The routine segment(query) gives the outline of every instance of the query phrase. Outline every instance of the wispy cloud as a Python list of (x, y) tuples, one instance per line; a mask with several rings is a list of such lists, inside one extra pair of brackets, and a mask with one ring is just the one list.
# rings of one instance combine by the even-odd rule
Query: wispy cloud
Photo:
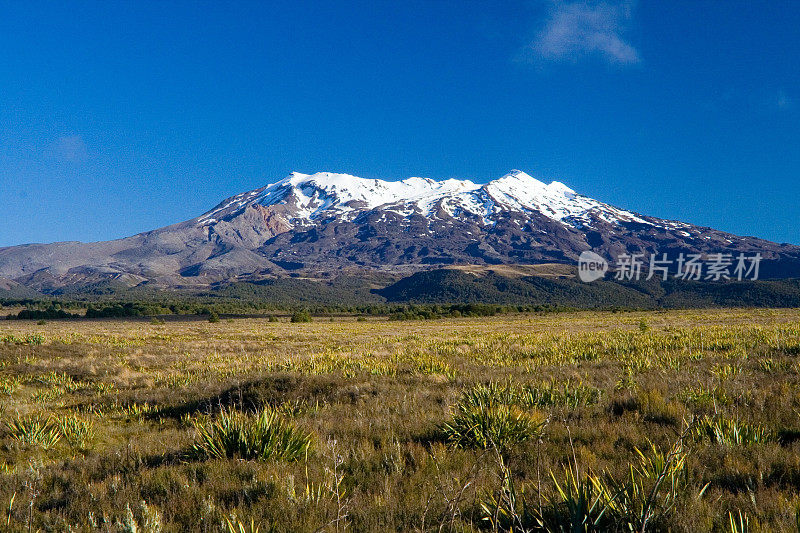
[(572, 1), (554, 0), (551, 4), (549, 15), (544, 25), (528, 48), (528, 53), (541, 60), (554, 61), (576, 61), (587, 56), (598, 56), (613, 64), (624, 65), (634, 64), (641, 61), (639, 51), (623, 38), (632, 21), (633, 4), (631, 0), (610, 2)]
[(82, 136), (73, 134), (59, 137), (56, 142), (54, 148), (55, 154), (58, 159), (64, 162), (68, 162), (73, 163), (82, 161), (88, 156), (87, 148)]

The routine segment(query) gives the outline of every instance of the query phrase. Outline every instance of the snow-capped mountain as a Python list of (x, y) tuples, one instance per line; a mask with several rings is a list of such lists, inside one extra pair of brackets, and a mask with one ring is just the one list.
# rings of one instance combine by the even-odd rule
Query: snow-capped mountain
[(360, 270), (408, 272), (450, 264), (497, 264), (574, 263), (581, 252), (590, 249), (610, 259), (624, 253), (673, 253), (760, 252), (765, 259), (764, 273), (800, 277), (800, 247), (739, 236), (675, 221), (668, 221), (630, 212), (581, 195), (560, 182), (544, 183), (517, 169), (484, 185), (466, 180), (436, 181), (418, 176), (399, 181), (386, 181), (325, 172), (310, 175), (295, 173), (258, 189), (231, 197), (196, 219), (119, 240), (87, 244), (74, 242), (26, 245), (0, 249), (0, 277), (37, 290), (53, 291), (63, 287), (110, 283), (121, 285), (195, 286), (228, 281), (289, 275), (292, 271), (313, 275)]
[(208, 225), (241, 213), (248, 205), (274, 206), (281, 205), (287, 208), (287, 222), (293, 227), (312, 225), (329, 217), (335, 217), (340, 220), (353, 220), (363, 212), (378, 209), (407, 217), (417, 214), (434, 219), (440, 211), (446, 216), (454, 219), (464, 216), (481, 218), (486, 225), (492, 225), (498, 216), (505, 212), (538, 212), (553, 220), (577, 227), (590, 222), (596, 216), (608, 222), (621, 221), (645, 222), (634, 214), (577, 194), (564, 184), (556, 181), (546, 184), (519, 170), (513, 171), (487, 184), (477, 184), (468, 180), (435, 181), (428, 178), (414, 177), (395, 182), (365, 179), (345, 174), (321, 173), (310, 175), (295, 173), (271, 185), (232, 197), (198, 219), (198, 223)]

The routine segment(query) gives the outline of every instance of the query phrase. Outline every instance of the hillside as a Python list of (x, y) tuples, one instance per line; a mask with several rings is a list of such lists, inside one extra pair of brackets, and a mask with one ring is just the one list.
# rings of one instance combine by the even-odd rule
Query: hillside
[[(66, 242), (0, 248), (0, 277), (8, 287), (0, 285), (2, 291), (25, 289), (47, 294), (91, 294), (115, 292), (133, 287), (176, 290), (205, 290), (224, 283), (255, 282), (294, 276), (311, 279), (370, 275), (378, 271), (398, 277), (446, 266), (491, 265), (510, 266), (549, 264), (575, 265), (580, 252), (591, 250), (610, 261), (624, 253), (762, 254), (761, 277), (800, 277), (800, 247), (738, 236), (708, 228), (637, 214), (582, 195), (557, 181), (545, 183), (517, 170), (482, 185), (468, 180), (435, 181), (418, 177), (399, 181), (369, 180), (343, 174), (321, 173), (310, 175), (294, 173), (269, 185), (231, 197), (204, 214), (187, 221), (118, 240), (92, 243)], [(582, 289), (589, 295), (598, 289)]]

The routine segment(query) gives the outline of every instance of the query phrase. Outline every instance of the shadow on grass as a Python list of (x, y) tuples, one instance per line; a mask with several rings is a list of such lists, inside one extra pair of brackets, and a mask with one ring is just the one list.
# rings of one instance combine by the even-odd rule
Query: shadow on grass
[(326, 404), (339, 400), (341, 389), (347, 383), (331, 377), (317, 376), (300, 376), (288, 374), (279, 374), (235, 384), (230, 384), (219, 393), (207, 396), (202, 396), (176, 404), (170, 403), (167, 397), (153, 398), (151, 402), (157, 409), (143, 416), (148, 419), (171, 419), (178, 420), (188, 415), (203, 414), (215, 415), (223, 409), (233, 408), (244, 411), (255, 411), (268, 407), (276, 407), (286, 403)]

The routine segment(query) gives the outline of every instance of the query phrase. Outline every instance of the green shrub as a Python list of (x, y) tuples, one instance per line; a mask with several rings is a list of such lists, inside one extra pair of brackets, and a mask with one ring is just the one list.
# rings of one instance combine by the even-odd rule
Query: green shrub
[(253, 415), (231, 410), (223, 410), (215, 420), (199, 421), (193, 423), (198, 436), (193, 448), (196, 453), (215, 458), (238, 458), (250, 460), (276, 460), (293, 461), (300, 458), (309, 451), (311, 444), (311, 436), (279, 417), (275, 411), (267, 409)]
[(14, 315), (8, 315), (6, 319), (20, 319), (37, 320), (50, 319), (73, 318), (78, 318), (78, 315), (68, 313), (61, 309), (56, 309), (51, 307), (45, 310), (35, 309), (25, 309)]
[(34, 346), (43, 345), (45, 341), (45, 337), (40, 334), (27, 334), (23, 337), (17, 337), (13, 335), (8, 335), (0, 336), (0, 342), (12, 344)]
[(4, 377), (0, 379), (0, 394), (12, 395), (17, 389), (21, 383), (21, 379), (17, 377)]
[(504, 452), (517, 444), (536, 437), (540, 437), (545, 423), (542, 417), (535, 413), (525, 411), (513, 404), (507, 390), (491, 385), (487, 387), (477, 387), (464, 393), (455, 407), (452, 420), (441, 427), (446, 439), (456, 447), (494, 448)]
[(85, 315), (86, 318), (132, 317), (149, 316), (172, 313), (171, 309), (155, 304), (150, 304), (142, 302), (133, 302), (121, 303), (122, 302), (109, 305), (102, 308), (96, 308), (91, 305), (87, 308)]
[(46, 418), (41, 415), (32, 415), (23, 417), (17, 416), (6, 422), (6, 428), (11, 438), (24, 445), (35, 446), (39, 446), (45, 449), (49, 449), (55, 446), (59, 442), (61, 435), (58, 427), (50, 418)]
[[(680, 439), (673, 448), (666, 453), (652, 443), (649, 450), (644, 452), (635, 447), (638, 461), (630, 466), (627, 476), (620, 481), (607, 474), (596, 482), (601, 487), (609, 517), (618, 525), (623, 525), (626, 530), (645, 531), (649, 525), (663, 524), (664, 520), (671, 515), (679, 499), (687, 493), (687, 469), (686, 464), (688, 453), (684, 448)], [(700, 491), (701, 496), (705, 488)]]
[[(688, 495), (686, 468), (687, 452), (683, 449), (682, 438), (666, 453), (654, 445), (646, 452), (635, 449), (638, 461), (629, 465), (627, 476), (619, 480), (607, 473), (596, 475), (590, 471), (583, 475), (571, 464), (560, 477), (550, 472), (554, 490), (537, 503), (526, 497), (524, 487), (517, 489), (509, 468), (500, 462), (503, 485), (501, 491), (486, 498), (481, 505), (484, 516), (497, 530), (512, 531), (516, 530), (558, 532), (640, 531), (665, 529), (665, 523), (674, 512), (678, 501)], [(704, 487), (698, 495), (704, 494)]]
[(750, 519), (746, 512), (745, 514), (739, 509), (735, 515), (732, 511), (728, 511), (728, 524), (730, 533), (749, 533), (751, 530), (750, 523)]
[(561, 406), (573, 409), (598, 403), (602, 395), (602, 390), (578, 384), (565, 383), (560, 386), (553, 382), (536, 386), (527, 385), (522, 387), (517, 387), (513, 385), (502, 385), (492, 381), (487, 385), (480, 384), (465, 392), (463, 397), (472, 403), (492, 401), (529, 408), (531, 407), (540, 408)]
[(613, 522), (610, 515), (606, 496), (607, 492), (599, 478), (590, 473), (586, 474), (584, 478), (578, 478), (571, 468), (566, 468), (560, 484), (555, 475), (551, 471), (551, 476), (555, 489), (555, 493), (547, 499), (549, 505), (545, 509), (538, 521), (542, 524), (545, 531), (607, 531), (612, 529)]
[(258, 525), (257, 526), (252, 518), (249, 524), (244, 523), (240, 521), (235, 518), (231, 518), (225, 517), (225, 523), (227, 527), (227, 533), (259, 533), (260, 529)]
[(751, 424), (733, 419), (705, 416), (698, 423), (692, 432), (696, 440), (704, 440), (723, 445), (741, 445), (745, 446), (770, 442), (776, 440), (776, 434), (765, 427), (755, 424)]
[(590, 532), (613, 531), (617, 530), (610, 514), (605, 495), (605, 488), (600, 478), (590, 473), (582, 476), (571, 468), (565, 468), (561, 481), (551, 470), (550, 475), (555, 491), (536, 502), (526, 496), (525, 487), (517, 489), (509, 468), (501, 463), (502, 485), (500, 493), (490, 495), (480, 504), (484, 519), (491, 524), (494, 531), (499, 531)]
[(540, 407), (563, 406), (573, 409), (598, 403), (602, 395), (602, 390), (580, 384), (574, 385), (570, 383), (565, 383), (560, 387), (552, 383), (538, 387), (526, 386), (520, 390), (518, 401), (523, 405), (534, 407)]
[(307, 323), (312, 321), (312, 318), (309, 312), (304, 310), (296, 311), (292, 314), (290, 321), (293, 323)]
[(89, 420), (84, 419), (75, 415), (63, 416), (57, 420), (58, 427), (61, 434), (68, 443), (75, 448), (82, 450), (87, 449), (95, 435), (93, 423)]

